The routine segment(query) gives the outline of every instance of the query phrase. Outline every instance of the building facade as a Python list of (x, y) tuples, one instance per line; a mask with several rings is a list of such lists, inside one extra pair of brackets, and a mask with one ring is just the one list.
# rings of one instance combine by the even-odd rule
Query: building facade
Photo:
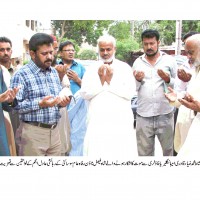
[(9, 38), (12, 42), (12, 46), (13, 51), (12, 56), (12, 62), (14, 66), (16, 60), (20, 60), (21, 65), (22, 64), (30, 60), (29, 52), (28, 48), (28, 44), (31, 37), (31, 36), (37, 32), (44, 32), (51, 33), (51, 31), (49, 27), (47, 30), (45, 26), (41, 21), (37, 20), (15, 20), (7, 18), (5, 22), (0, 20), (1, 33), (0, 36), (4, 36)]

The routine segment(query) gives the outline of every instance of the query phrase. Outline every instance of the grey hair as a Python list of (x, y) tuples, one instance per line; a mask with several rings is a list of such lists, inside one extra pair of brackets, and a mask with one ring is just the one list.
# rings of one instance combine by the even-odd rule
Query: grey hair
[(103, 35), (102, 37), (101, 35), (97, 41), (98, 47), (99, 45), (99, 43), (102, 42), (111, 42), (115, 48), (116, 46), (116, 40), (113, 36), (109, 35)]
[(200, 48), (200, 34), (196, 34), (194, 35), (193, 35), (188, 38), (187, 37), (186, 43), (188, 43), (190, 41), (195, 42), (195, 44), (198, 48), (199, 50)]

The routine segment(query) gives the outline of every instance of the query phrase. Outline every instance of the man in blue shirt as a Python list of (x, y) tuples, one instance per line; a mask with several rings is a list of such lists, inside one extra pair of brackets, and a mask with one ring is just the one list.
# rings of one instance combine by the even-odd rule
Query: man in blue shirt
[(62, 43), (61, 43), (59, 47), (60, 56), (62, 60), (61, 60), (59, 64), (64, 64), (67, 68), (67, 75), (70, 81), (70, 85), (72, 93), (74, 94), (81, 88), (81, 84), (83, 76), (85, 72), (85, 67), (81, 64), (77, 62), (74, 60), (75, 52), (75, 48), (74, 44), (70, 41), (66, 41)]
[(61, 43), (59, 47), (59, 49), (60, 55), (62, 60), (58, 63), (65, 65), (65, 66), (67, 70), (67, 75), (70, 81), (70, 87), (75, 99), (76, 100), (71, 102), (68, 108), (68, 112), (70, 124), (70, 138), (72, 146), (70, 153), (69, 151), (69, 156), (82, 156), (83, 154), (83, 143), (85, 135), (86, 129), (86, 122), (87, 108), (85, 100), (80, 96), (79, 91), (81, 87), (82, 79), (85, 72), (85, 67), (81, 64), (77, 62), (74, 60), (75, 52), (75, 45), (70, 41), (66, 41), (62, 43)]
[(54, 58), (53, 53), (53, 40), (50, 35), (43, 33), (37, 33), (32, 36), (29, 42), (29, 49), (31, 58), (30, 62), (17, 71), (11, 80), (11, 87), (13, 88), (20, 85), (20, 89), (16, 97), (19, 104), (14, 108), (19, 111), (21, 123), (18, 132), (19, 155), (22, 156), (61, 156), (61, 144), (59, 130), (57, 125), (60, 118), (60, 107), (64, 107), (68, 105), (70, 101), (70, 98), (66, 96), (59, 96), (62, 88), (57, 71), (51, 66)]

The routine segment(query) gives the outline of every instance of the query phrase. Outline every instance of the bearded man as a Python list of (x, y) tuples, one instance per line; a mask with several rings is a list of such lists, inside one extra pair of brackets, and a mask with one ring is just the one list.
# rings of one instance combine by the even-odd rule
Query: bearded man
[(162, 148), (163, 156), (173, 156), (174, 125), (174, 107), (169, 105), (169, 103), (165, 97), (165, 92), (167, 92), (167, 87), (169, 86), (173, 87), (177, 69), (177, 65), (175, 59), (171, 56), (159, 50), (160, 36), (157, 30), (148, 29), (144, 31), (141, 35), (142, 43), (144, 51), (144, 54), (138, 58), (136, 60), (133, 65), (133, 73), (135, 77), (138, 96), (137, 118), (136, 131), (137, 138), (138, 156), (154, 156), (155, 146), (155, 137), (157, 136)]

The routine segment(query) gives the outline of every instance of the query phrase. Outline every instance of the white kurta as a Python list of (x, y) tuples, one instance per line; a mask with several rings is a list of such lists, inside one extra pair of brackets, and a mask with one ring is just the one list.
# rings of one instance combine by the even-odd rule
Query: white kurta
[[(174, 143), (174, 148), (176, 152), (179, 152), (187, 137), (188, 132), (192, 122), (195, 116), (194, 115), (194, 111), (193, 111), (190, 109), (181, 104), (177, 99), (174, 105), (179, 108), (176, 124), (175, 128)], [(194, 86), (193, 81), (195, 82), (197, 77), (196, 76), (195, 72), (193, 72), (192, 78), (187, 86), (186, 90), (184, 91), (179, 90), (177, 94), (178, 94), (178, 98), (183, 98), (188, 91), (190, 93)], [(179, 88), (183, 87), (181, 88), (183, 88), (184, 84), (182, 86), (180, 83)]]
[[(70, 133), (70, 127), (69, 120), (68, 116), (67, 109), (68, 108), (64, 107), (60, 109), (60, 113), (61, 117), (58, 123), (59, 130), (61, 142), (61, 155), (63, 156), (71, 150)], [(59, 95), (60, 97), (65, 96), (72, 96), (72, 93), (70, 89), (70, 83), (68, 78), (66, 74), (63, 78), (62, 83), (62, 88), (63, 88)]]
[[(191, 125), (189, 128), (188, 132), (187, 137), (183, 145), (178, 154), (180, 157), (190, 156), (194, 157), (195, 156), (199, 156), (200, 148), (199, 141), (200, 143), (200, 136), (199, 132), (200, 128), (200, 113), (199, 113), (194, 117), (194, 115), (190, 117), (191, 119), (194, 118), (192, 122), (191, 121)], [(196, 99), (199, 101), (200, 101), (200, 73), (198, 73), (197, 77), (191, 80), (193, 81), (189, 84), (188, 93), (190, 94)], [(194, 113), (191, 109), (190, 112), (190, 113)]]
[(90, 69), (87, 70), (82, 80), (82, 84), (80, 92), (81, 96), (85, 99), (89, 100), (88, 116), (87, 121), (87, 129), (85, 138), (84, 143), (84, 155), (96, 158), (130, 158), (134, 159), (135, 156), (137, 156), (136, 140), (136, 136), (133, 129), (133, 114), (131, 108), (131, 99), (135, 93), (136, 90), (135, 85), (135, 81), (132, 72), (131, 67), (125, 63), (115, 59), (111, 65), (113, 69), (113, 76), (109, 86), (106, 82), (102, 87), (98, 73), (98, 69), (103, 62), (99, 62), (96, 66), (90, 66)]

